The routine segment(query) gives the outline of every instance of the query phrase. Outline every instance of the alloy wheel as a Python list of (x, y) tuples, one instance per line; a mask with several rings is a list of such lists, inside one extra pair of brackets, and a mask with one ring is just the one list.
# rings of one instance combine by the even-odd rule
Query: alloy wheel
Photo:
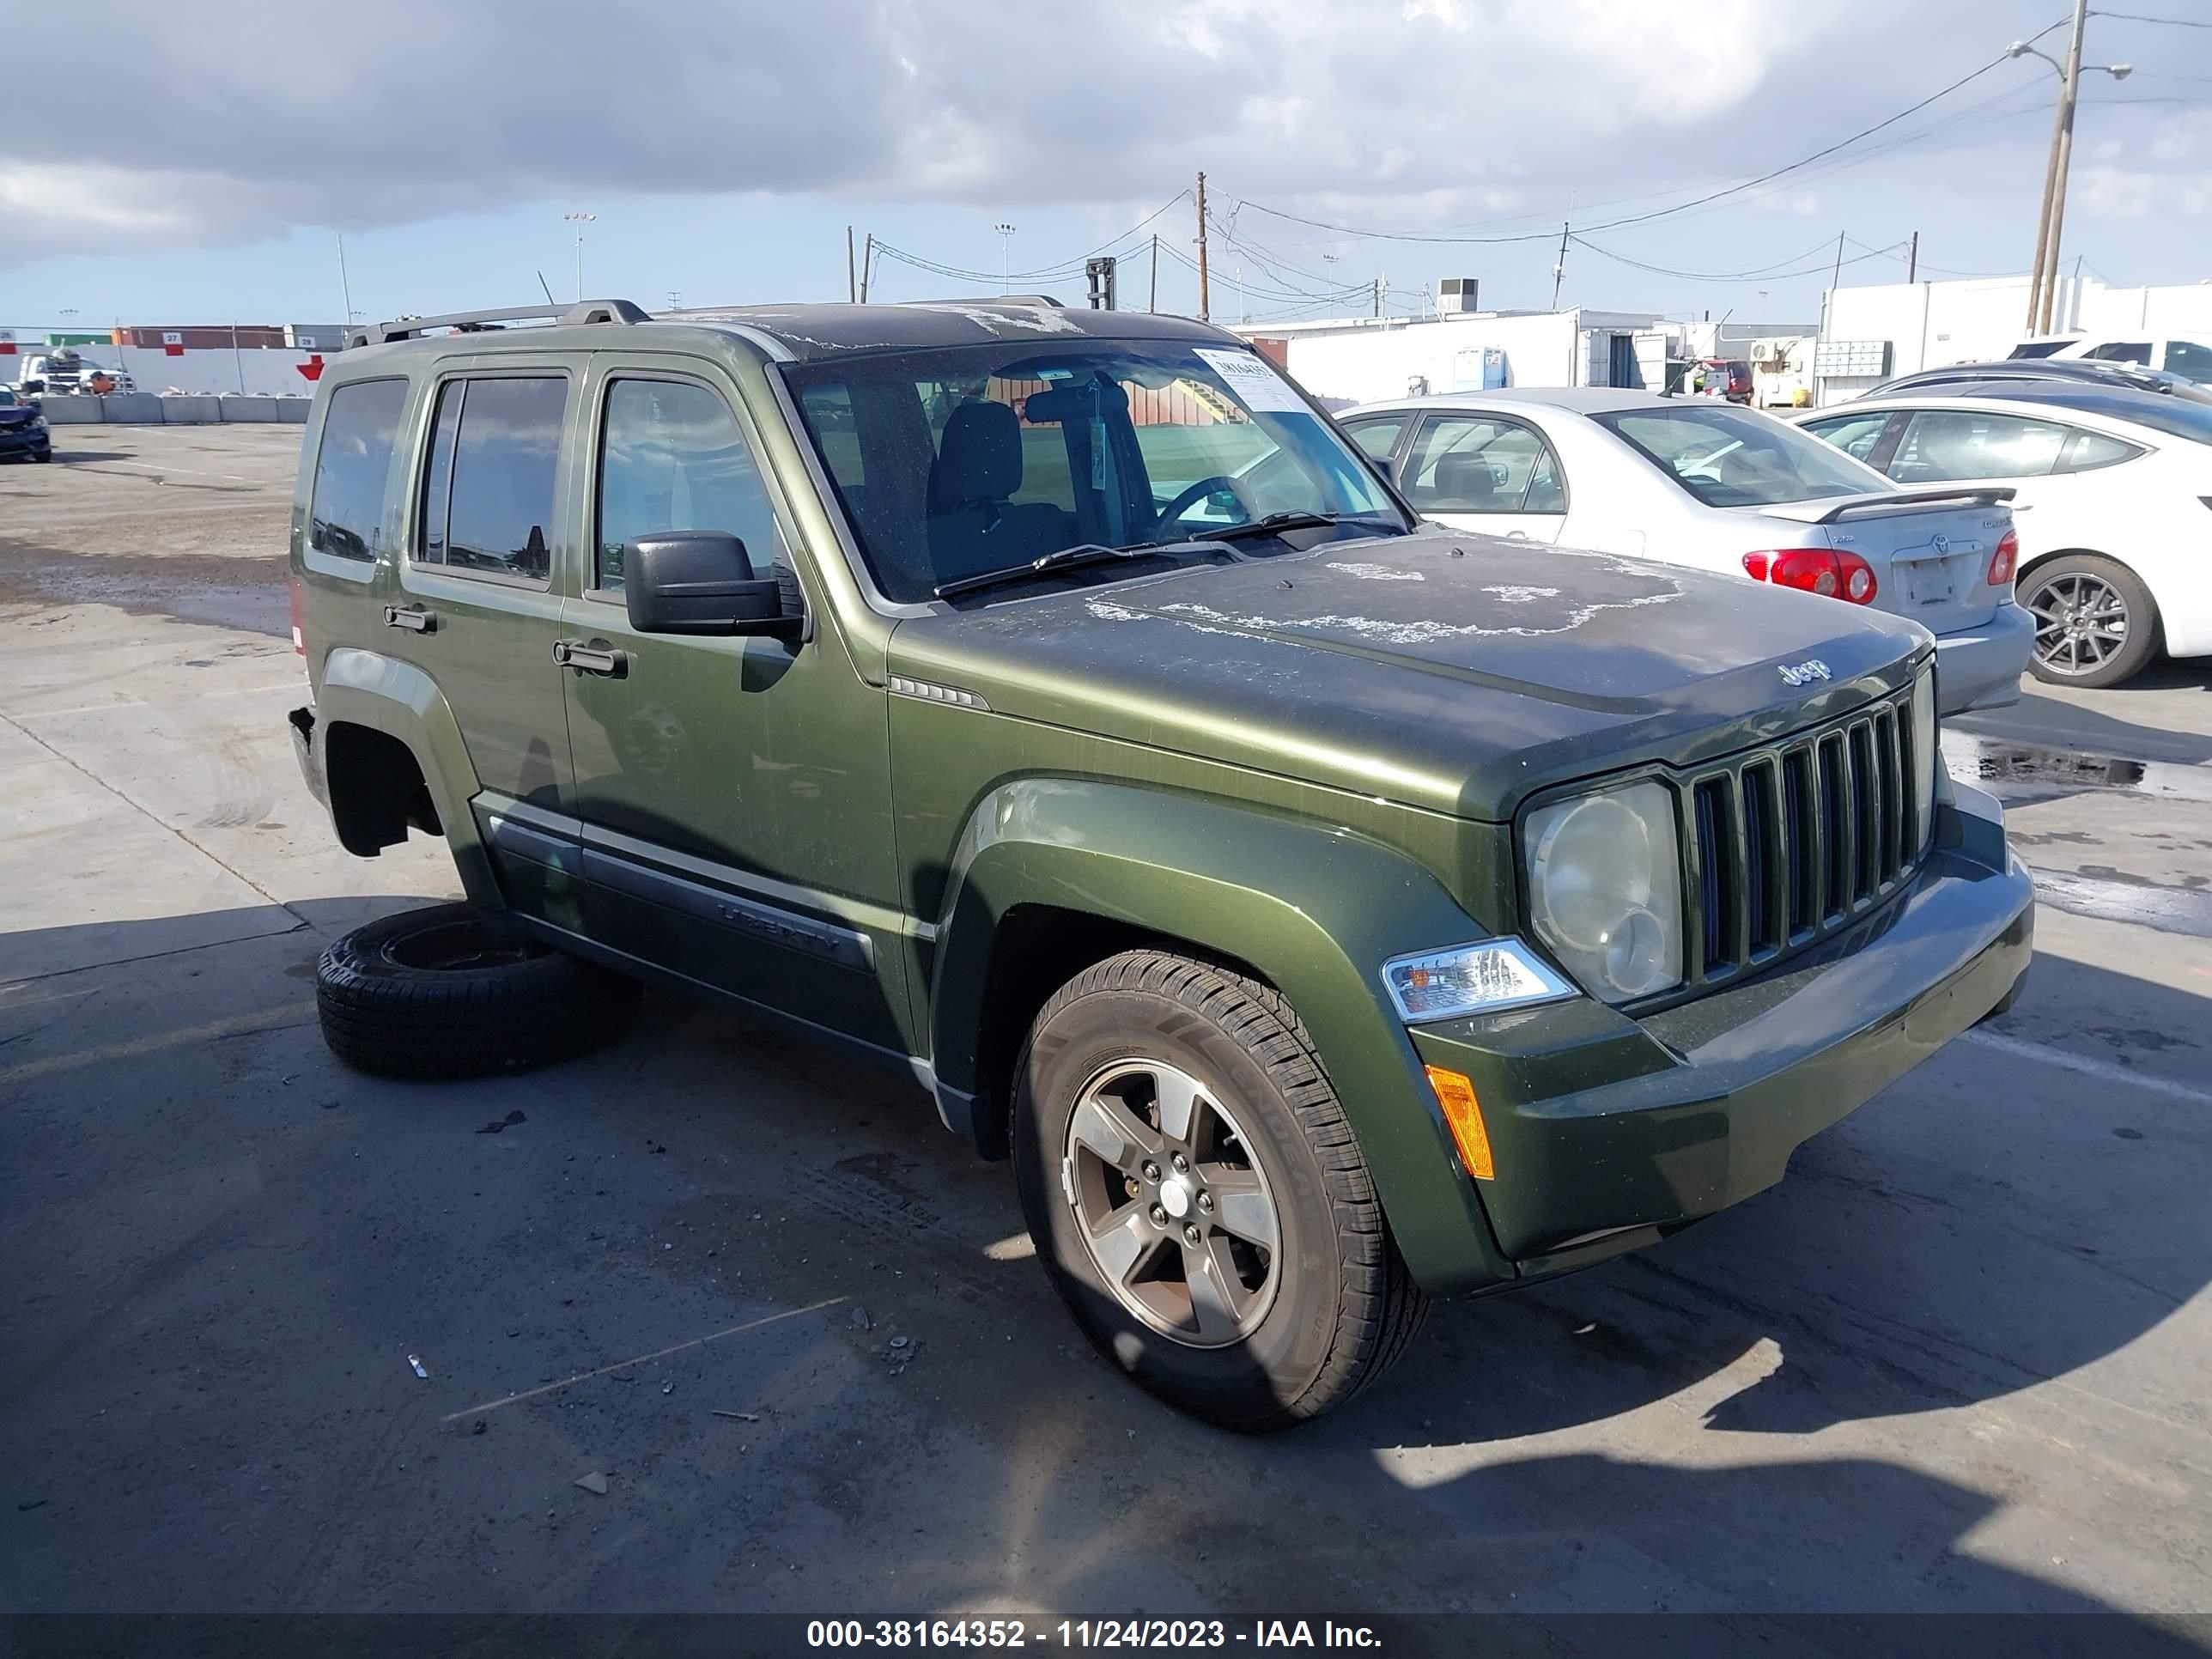
[(2037, 662), (2056, 676), (2079, 677), (2095, 672), (2126, 647), (2130, 620), (2125, 599), (2112, 585), (2093, 574), (2067, 571), (2039, 586), (2029, 596), (2026, 605), (2034, 617), (2033, 653)]
[(1061, 1167), (1062, 1181), (1085, 1248), (1101, 1279), (1123, 1306), (1152, 1328), (1187, 1346), (1226, 1346), (1250, 1336), (1272, 1307), (1279, 1283), (1279, 1226), (1276, 1205), (1266, 1176), (1231, 1109), (1207, 1087), (1175, 1066), (1135, 1058), (1106, 1067), (1085, 1085), (1068, 1122)]

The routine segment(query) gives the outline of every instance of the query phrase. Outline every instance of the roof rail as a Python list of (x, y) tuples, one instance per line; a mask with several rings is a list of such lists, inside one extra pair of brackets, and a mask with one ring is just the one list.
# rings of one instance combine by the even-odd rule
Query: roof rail
[(985, 296), (933, 299), (900, 302), (918, 307), (1012, 307), (1066, 309), (1066, 306), (1054, 296), (1040, 294), (1006, 294)]
[(530, 319), (550, 319), (557, 325), (632, 324), (653, 320), (649, 314), (632, 302), (621, 300), (599, 300), (564, 306), (528, 307), (403, 318), (349, 332), (348, 347), (372, 345), (416, 337), (435, 328), (452, 328), (459, 331), (474, 331), (493, 324)]

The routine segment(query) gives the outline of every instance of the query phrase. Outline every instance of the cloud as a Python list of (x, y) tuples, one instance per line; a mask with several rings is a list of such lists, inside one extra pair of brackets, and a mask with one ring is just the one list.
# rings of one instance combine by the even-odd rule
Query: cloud
[(304, 225), (356, 228), (545, 198), (608, 201), (623, 193), (740, 192), (1070, 204), (1165, 198), (1204, 166), (1223, 191), (1325, 217), (1448, 226), (1691, 179), (1739, 179), (1911, 102), (2006, 34), (2007, 0), (1968, 0), (1933, 10), (1913, 0), (1057, 0), (1017, 8), (1007, 0), (209, 0), (160, 9), (134, 0), (79, 0), (43, 15), (72, 40), (128, 42), (100, 58), (96, 110), (76, 73), (20, 76), (0, 137), (0, 264), (65, 253), (234, 244)]

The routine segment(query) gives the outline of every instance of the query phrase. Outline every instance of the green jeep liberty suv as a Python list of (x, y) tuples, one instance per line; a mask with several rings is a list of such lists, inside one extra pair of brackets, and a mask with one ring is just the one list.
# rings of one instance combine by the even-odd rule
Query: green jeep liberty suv
[(1235, 336), (1170, 316), (1066, 310), (1034, 297), (912, 305), (763, 307), (651, 318), (626, 302), (411, 320), (368, 330), (323, 375), (307, 431), (289, 555), (313, 703), (290, 720), (303, 767), (348, 849), (369, 857), (418, 829), (449, 841), (470, 902), (398, 916), (331, 948), (319, 990), (331, 1046), (357, 1066), (423, 1076), (533, 1062), (606, 1033), (637, 980), (734, 1000), (910, 1073), (953, 1132), (1012, 1164), (1036, 1251), (1077, 1320), (1108, 1360), (1182, 1408), (1242, 1429), (1282, 1426), (1342, 1401), (1405, 1346), (1427, 1297), (1509, 1290), (1643, 1246), (1778, 1182), (1794, 1149), (2010, 998), (2031, 955), (2033, 894), (1990, 799), (1947, 777), (1936, 746), (1931, 636), (1909, 622), (1741, 580), (1425, 526), (1318, 406)]

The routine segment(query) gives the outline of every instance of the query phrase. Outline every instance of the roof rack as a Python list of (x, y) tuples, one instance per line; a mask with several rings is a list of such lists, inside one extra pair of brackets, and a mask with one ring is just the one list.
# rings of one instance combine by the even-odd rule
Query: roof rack
[(932, 299), (900, 302), (918, 307), (1016, 307), (1066, 309), (1064, 303), (1051, 295), (1041, 294), (1005, 294), (985, 296)]
[(416, 337), (434, 329), (450, 328), (461, 332), (476, 331), (491, 325), (511, 321), (549, 319), (557, 325), (634, 324), (653, 320), (649, 313), (633, 303), (623, 300), (599, 300), (570, 305), (496, 309), (404, 318), (349, 332), (348, 347), (372, 345)]

